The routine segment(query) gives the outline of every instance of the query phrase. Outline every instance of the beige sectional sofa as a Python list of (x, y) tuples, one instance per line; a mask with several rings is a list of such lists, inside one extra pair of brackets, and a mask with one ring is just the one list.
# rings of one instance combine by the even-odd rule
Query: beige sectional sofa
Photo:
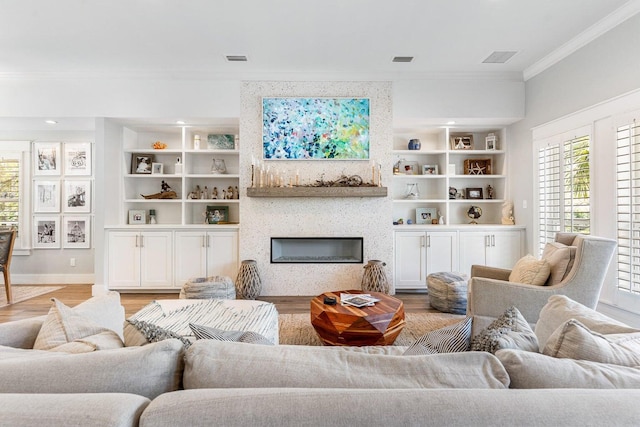
[[(640, 418), (640, 370), (634, 366), (552, 357), (544, 354), (508, 348), (492, 353), (475, 351), (427, 355), (405, 356), (403, 347), (342, 348), (280, 345), (274, 346), (207, 340), (196, 341), (186, 352), (181, 341), (171, 339), (144, 345), (73, 354), (31, 349), (45, 320), (41, 318), (0, 324), (0, 425), (23, 426), (107, 426), (313, 425), (349, 426), (362, 425), (637, 425)], [(567, 316), (581, 318), (580, 310), (565, 301), (556, 301), (541, 318), (540, 329), (545, 347), (557, 347), (558, 340), (552, 331), (554, 322), (564, 324)], [(607, 329), (594, 333), (596, 337), (619, 335), (625, 326), (594, 320), (591, 327), (608, 323)], [(123, 313), (109, 315), (96, 323), (123, 325)], [(100, 310), (102, 297), (94, 297), (77, 310)], [(637, 331), (627, 327), (624, 333), (634, 338)], [(115, 295), (110, 295), (107, 306), (113, 307)]]

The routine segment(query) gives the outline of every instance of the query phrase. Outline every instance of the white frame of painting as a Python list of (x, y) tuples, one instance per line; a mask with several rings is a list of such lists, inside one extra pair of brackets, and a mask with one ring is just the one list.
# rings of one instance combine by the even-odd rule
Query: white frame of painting
[[(33, 176), (55, 176), (61, 174), (61, 150), (59, 142), (35, 142), (33, 145)], [(55, 157), (54, 168), (48, 169), (42, 169), (40, 158), (41, 153), (51, 150)]]
[[(64, 202), (63, 211), (66, 212), (81, 212), (85, 213), (91, 212), (91, 180), (65, 180), (64, 183), (63, 204)], [(80, 186), (84, 186), (84, 199), (85, 201), (84, 206), (69, 206), (69, 200), (72, 194), (78, 194), (77, 190)]]
[[(34, 237), (33, 246), (34, 248), (49, 249), (57, 249), (61, 247), (60, 242), (60, 215), (54, 216), (34, 216), (33, 223), (33, 239)], [(54, 222), (54, 229), (53, 236), (54, 242), (43, 242), (39, 241), (38, 236), (39, 238), (38, 228), (39, 222), (46, 222)]]
[[(33, 212), (36, 213), (55, 213), (60, 212), (60, 181), (58, 180), (51, 181), (39, 180), (35, 180), (33, 194), (34, 205)], [(51, 203), (44, 203), (40, 196), (41, 194), (41, 187), (45, 186), (54, 186), (53, 191), (53, 195)]]
[[(67, 175), (90, 176), (92, 173), (92, 144), (88, 142), (76, 142), (70, 143), (64, 142), (64, 159), (65, 165), (64, 174)], [(84, 165), (82, 165), (82, 160), (74, 161), (78, 153), (84, 151), (85, 154)]]
[[(62, 240), (63, 248), (90, 248), (91, 242), (91, 224), (89, 215), (84, 215), (68, 216), (64, 215), (63, 218), (63, 223), (64, 235)], [(84, 222), (84, 233), (85, 237), (84, 242), (73, 242), (69, 241), (69, 235), (71, 228), (69, 225), (70, 222)]]

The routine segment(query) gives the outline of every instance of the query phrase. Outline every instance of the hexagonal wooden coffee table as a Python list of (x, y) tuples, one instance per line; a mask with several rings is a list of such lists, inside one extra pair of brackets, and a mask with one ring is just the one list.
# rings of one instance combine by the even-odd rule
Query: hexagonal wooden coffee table
[[(313, 326), (325, 345), (363, 346), (376, 345), (391, 345), (399, 335), (405, 324), (404, 306), (402, 301), (386, 294), (374, 292), (365, 292), (356, 290), (328, 292), (311, 299), (311, 322)], [(346, 305), (341, 305), (340, 298), (341, 293), (357, 294), (368, 293), (380, 300), (370, 307), (357, 307)], [(337, 301), (335, 305), (328, 305), (323, 302), (326, 296), (335, 297)]]

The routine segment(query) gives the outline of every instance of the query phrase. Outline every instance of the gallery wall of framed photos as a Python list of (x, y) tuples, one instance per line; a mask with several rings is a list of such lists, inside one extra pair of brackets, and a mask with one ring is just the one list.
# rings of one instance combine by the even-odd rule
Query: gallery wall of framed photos
[(92, 142), (34, 142), (32, 148), (33, 202), (32, 206), (33, 218), (32, 232), (34, 249), (91, 249), (92, 219), (92, 193), (93, 187)]

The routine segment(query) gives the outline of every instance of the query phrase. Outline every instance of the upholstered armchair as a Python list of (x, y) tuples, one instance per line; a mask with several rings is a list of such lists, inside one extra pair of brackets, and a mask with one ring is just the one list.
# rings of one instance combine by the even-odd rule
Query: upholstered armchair
[(468, 315), (483, 316), (497, 318), (511, 306), (515, 306), (531, 324), (536, 323), (540, 312), (550, 296), (558, 294), (564, 295), (590, 308), (596, 307), (605, 276), (617, 245), (614, 240), (593, 236), (570, 233), (558, 233), (551, 247), (566, 247), (575, 254), (572, 261), (567, 264), (566, 272), (556, 272), (557, 281), (543, 286), (509, 282), (510, 270), (476, 265), (472, 266), (468, 289)]

